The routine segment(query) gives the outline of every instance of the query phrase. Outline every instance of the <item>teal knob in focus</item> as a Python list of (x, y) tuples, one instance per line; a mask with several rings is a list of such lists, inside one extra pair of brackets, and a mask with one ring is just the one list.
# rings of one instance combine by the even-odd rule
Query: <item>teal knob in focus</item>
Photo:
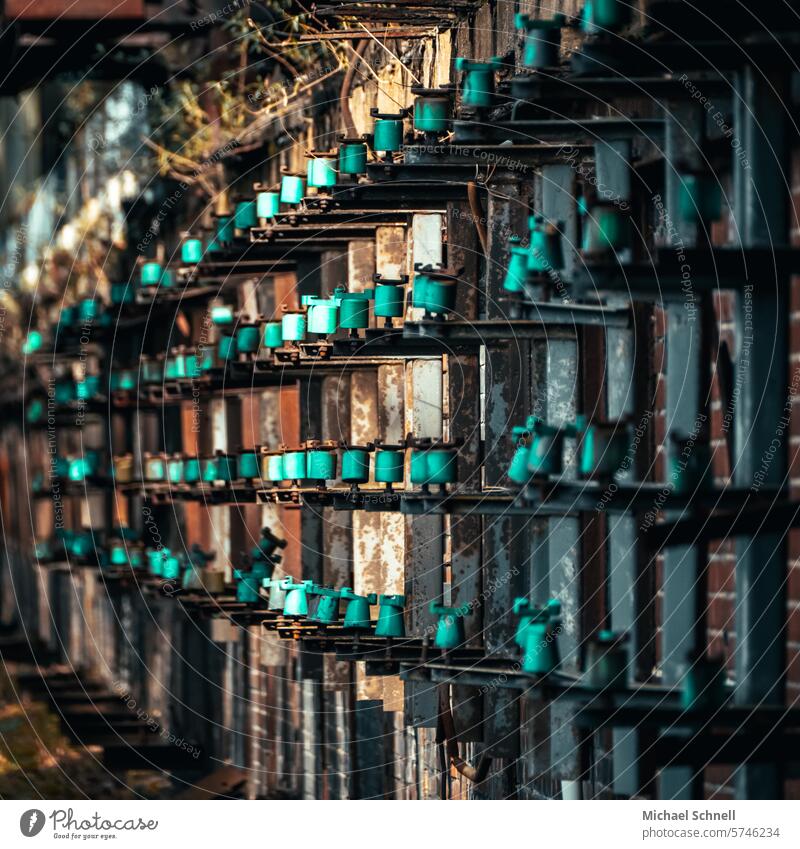
[(243, 201), (236, 204), (234, 215), (234, 227), (238, 230), (248, 230), (258, 225), (258, 219), (255, 201)]
[(518, 636), (524, 643), (522, 665), (523, 671), (532, 674), (545, 675), (557, 669), (560, 661), (556, 638), (560, 627), (560, 604), (557, 599), (551, 599), (544, 608), (535, 608), (518, 599), (519, 604), (515, 604), (515, 613), (526, 621), (521, 633), (518, 628)]
[(183, 263), (190, 264), (196, 264), (202, 261), (203, 255), (203, 245), (200, 239), (191, 238), (184, 241), (181, 247), (181, 259)]
[(280, 201), (285, 204), (296, 205), (302, 202), (304, 195), (304, 182), (302, 177), (295, 175), (284, 174), (281, 181)]
[(342, 453), (342, 470), (341, 477), (343, 482), (353, 484), (366, 484), (369, 480), (370, 454), (368, 448), (354, 447), (345, 447)]
[(379, 637), (403, 639), (406, 635), (404, 621), (405, 595), (380, 595), (378, 600), (379, 604), (379, 612), (375, 630), (375, 636)]
[(281, 588), (285, 593), (285, 597), (283, 615), (289, 617), (304, 617), (308, 615), (308, 606), (307, 591), (314, 583), (309, 580), (296, 582), (290, 577), (285, 577), (281, 583)]
[(262, 219), (269, 219), (273, 218), (279, 213), (280, 207), (280, 196), (278, 192), (271, 192), (263, 191), (256, 194), (256, 208), (257, 218)]
[(463, 617), (470, 613), (470, 606), (466, 604), (458, 607), (445, 606), (432, 601), (429, 608), (431, 613), (439, 617), (437, 625), (434, 643), (435, 647), (447, 650), (456, 648), (465, 642), (465, 629)]
[(329, 188), (335, 186), (337, 178), (336, 161), (333, 157), (321, 157), (309, 158), (307, 165), (307, 182), (309, 187), (322, 188)]
[(349, 139), (342, 139), (339, 148), (339, 171), (341, 174), (356, 175), (365, 173), (367, 169), (367, 146), (365, 142), (361, 140)]
[(334, 624), (339, 621), (341, 591), (312, 584), (307, 593), (309, 601), (309, 620), (327, 625)]
[(283, 343), (282, 326), (282, 322), (269, 322), (264, 325), (263, 343), (264, 347), (268, 348), (273, 350), (282, 347)]
[(340, 597), (347, 605), (343, 625), (344, 629), (355, 630), (367, 630), (371, 628), (371, 617), (370, 606), (377, 603), (377, 594), (359, 595), (355, 594), (351, 588), (345, 587), (340, 590)]
[(140, 280), (142, 286), (156, 286), (160, 283), (163, 271), (160, 263), (154, 262), (147, 262), (142, 265)]

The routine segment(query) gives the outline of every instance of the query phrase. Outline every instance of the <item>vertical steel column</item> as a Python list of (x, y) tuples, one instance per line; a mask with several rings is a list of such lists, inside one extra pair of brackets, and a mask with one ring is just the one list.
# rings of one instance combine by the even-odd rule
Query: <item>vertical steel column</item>
[[(671, 299), (662, 306), (666, 314), (666, 442), (664, 446), (666, 465), (666, 481), (670, 483), (670, 469), (677, 447), (668, 436), (672, 433), (683, 437), (698, 432), (704, 390), (708, 392), (708, 381), (703, 379), (711, 366), (704, 358), (700, 298), (689, 288), (681, 300)], [(696, 654), (706, 650), (705, 634), (698, 640), (697, 614), (707, 606), (706, 580), (701, 579), (708, 564), (705, 545), (692, 545), (690, 539), (686, 545), (671, 547), (663, 552), (662, 671), (664, 684), (680, 686), (687, 666)], [(691, 101), (669, 104), (665, 111), (665, 199), (662, 225), (665, 232), (665, 246), (678, 252), (698, 245), (698, 228), (695, 223), (682, 220), (679, 214), (680, 168), (703, 166), (702, 150), (704, 110)], [(702, 792), (702, 769), (697, 776), (691, 767), (674, 767), (661, 770), (659, 794), (662, 799), (697, 798)]]
[[(734, 479), (738, 487), (754, 486), (756, 472), (763, 486), (785, 486), (787, 473), (787, 437), (777, 439), (777, 429), (786, 412), (788, 380), (789, 279), (771, 279), (765, 267), (764, 278), (751, 280), (753, 285), (740, 296), (738, 328), (737, 381), (741, 388), (735, 411)], [(736, 229), (743, 249), (787, 245), (790, 196), (788, 173), (788, 129), (785, 103), (791, 102), (785, 78), (770, 79), (750, 65), (737, 73), (733, 124), (741, 147), (747, 154), (751, 168), (745, 168), (736, 155), (732, 155)], [(775, 533), (737, 540), (736, 589), (736, 702), (743, 705), (784, 704), (785, 695), (787, 547), (785, 534)], [(737, 793), (740, 798), (780, 798), (783, 794), (783, 775), (780, 765), (743, 765), (737, 773)]]

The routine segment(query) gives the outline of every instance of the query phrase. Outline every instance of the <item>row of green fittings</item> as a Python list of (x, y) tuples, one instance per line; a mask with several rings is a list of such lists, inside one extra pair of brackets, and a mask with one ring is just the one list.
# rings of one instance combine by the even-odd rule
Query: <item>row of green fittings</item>
[(397, 113), (381, 113), (378, 108), (372, 108), (369, 113), (374, 120), (371, 142), (372, 149), (377, 153), (389, 154), (401, 151), (403, 146), (404, 128), (404, 120), (408, 114), (409, 110), (402, 110)]
[(579, 416), (574, 423), (559, 427), (549, 425), (539, 417), (530, 416), (524, 427), (514, 427), (511, 434), (516, 446), (508, 472), (509, 478), (515, 483), (522, 485), (532, 478), (561, 475), (564, 470), (565, 440), (570, 439), (580, 440), (579, 471), (585, 477), (604, 479), (611, 478), (618, 472), (630, 450), (631, 442), (628, 426), (624, 422), (587, 424), (584, 416)]
[(455, 310), (456, 304), (458, 279), (463, 273), (463, 269), (454, 270), (440, 269), (429, 266), (415, 266), (412, 296), (412, 304), (414, 308), (422, 309), (428, 314), (443, 316)]
[(63, 478), (73, 482), (85, 482), (92, 478), (100, 476), (103, 471), (103, 459), (100, 451), (93, 449), (84, 449), (82, 454), (78, 456), (72, 456), (54, 455), (51, 464), (51, 476)]
[[(309, 621), (327, 625), (339, 624), (342, 604), (345, 608), (342, 626), (344, 630), (365, 631), (372, 629), (371, 607), (378, 603), (379, 610), (374, 632), (376, 636), (388, 638), (405, 638), (404, 614), (405, 596), (395, 594), (358, 594), (348, 587), (337, 589), (318, 585), (309, 580), (297, 581), (288, 576), (278, 580), (266, 578), (262, 581), (262, 586), (270, 590), (269, 609), (278, 609), (281, 604), (284, 617), (305, 618)], [(272, 593), (276, 589), (282, 591), (282, 595)]]

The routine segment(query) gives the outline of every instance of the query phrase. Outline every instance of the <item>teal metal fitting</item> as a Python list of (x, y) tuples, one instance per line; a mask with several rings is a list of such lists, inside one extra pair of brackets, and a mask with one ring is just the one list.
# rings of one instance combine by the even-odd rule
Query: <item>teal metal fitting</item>
[(412, 305), (417, 308), (421, 308), (430, 314), (445, 315), (455, 309), (457, 292), (458, 276), (463, 272), (462, 268), (455, 272), (444, 269), (435, 269), (429, 265), (424, 267), (416, 267), (412, 293)]
[(181, 262), (192, 265), (201, 262), (203, 257), (203, 245), (202, 240), (195, 238), (188, 238), (183, 241), (181, 248)]
[(349, 175), (356, 175), (365, 173), (367, 169), (367, 144), (361, 139), (353, 139), (341, 138), (339, 148), (339, 173)]
[(524, 291), (528, 278), (529, 248), (521, 246), (521, 239), (517, 236), (511, 236), (509, 242), (509, 259), (503, 285), (505, 291), (515, 293)]
[(142, 286), (157, 286), (161, 281), (163, 270), (161, 264), (157, 262), (147, 262), (142, 265), (141, 270), (140, 282)]
[(226, 327), (232, 325), (236, 320), (236, 313), (233, 306), (229, 304), (219, 302), (211, 303), (210, 312), (211, 323), (219, 327)]
[(313, 584), (307, 591), (309, 610), (308, 620), (328, 625), (337, 623), (339, 619), (341, 591)]
[(583, 681), (589, 686), (599, 689), (624, 689), (627, 684), (627, 674), (629, 662), (626, 644), (628, 637), (626, 633), (619, 633), (608, 630), (600, 630), (596, 636), (589, 640), (584, 661)]
[(279, 213), (280, 207), (280, 196), (278, 192), (266, 191), (259, 191), (256, 196), (256, 211), (258, 219), (269, 219), (273, 218)]
[(163, 380), (165, 363), (163, 357), (160, 356), (156, 357), (143, 357), (141, 360), (141, 366), (142, 382), (148, 384), (160, 384)]
[(340, 591), (340, 597), (347, 605), (343, 624), (343, 628), (350, 630), (367, 630), (371, 628), (371, 619), (370, 606), (377, 604), (377, 596), (374, 592), (366, 595), (357, 595), (350, 587), (343, 587)]
[(284, 577), (281, 583), (281, 588), (285, 593), (285, 598), (283, 611), (283, 615), (289, 617), (304, 617), (308, 615), (308, 606), (307, 591), (313, 585), (312, 581), (308, 580), (296, 582), (290, 577)]
[(343, 446), (342, 457), (342, 470), (341, 477), (343, 482), (353, 484), (366, 484), (369, 480), (370, 452), (369, 447), (355, 446)]
[(306, 476), (308, 480), (322, 485), (329, 480), (334, 480), (336, 476), (337, 456), (335, 451), (336, 443), (323, 444), (313, 441), (307, 443), (306, 460)]
[(405, 315), (406, 286), (409, 278), (406, 274), (394, 279), (384, 277), (380, 274), (376, 274), (372, 277), (375, 284), (374, 296), (375, 300), (374, 312), (376, 317), (386, 319), (385, 326), (390, 327), (392, 318), (401, 318)]
[(495, 89), (494, 74), (502, 65), (500, 57), (493, 57), (487, 62), (476, 62), (459, 56), (455, 61), (455, 69), (465, 74), (464, 82), (462, 88), (462, 106), (484, 108), (493, 106)]
[(274, 611), (279, 610), (283, 610), (285, 606), (286, 594), (283, 584), (284, 578), (274, 579), (265, 579), (262, 581), (262, 585), (268, 592), (269, 599), (268, 602), (268, 609)]
[(404, 618), (405, 595), (379, 595), (379, 611), (375, 631), (375, 636), (380, 637), (401, 639), (406, 636)]
[(221, 334), (219, 338), (217, 346), (217, 355), (220, 361), (224, 363), (230, 360), (235, 360), (237, 355), (236, 336)]
[(186, 378), (186, 359), (184, 349), (175, 348), (171, 350), (165, 360), (164, 375), (164, 380), (178, 380)]
[(630, 225), (630, 219), (624, 210), (620, 209), (618, 205), (611, 203), (596, 204), (589, 209), (584, 217), (584, 229), (582, 245), (582, 251), (587, 254), (594, 254), (620, 251), (630, 247), (631, 242)]
[(522, 64), (526, 67), (532, 69), (539, 69), (557, 66), (559, 62), (559, 56), (561, 40), (561, 29), (565, 26), (566, 18), (563, 14), (557, 14), (549, 19), (537, 19), (525, 14), (517, 13), (515, 17), (515, 24), (517, 28), (524, 30), (524, 43), (522, 59)]
[(512, 482), (521, 485), (527, 483), (531, 476), (528, 466), (528, 461), (530, 450), (530, 445), (537, 417), (530, 416), (525, 426), (515, 426), (512, 430), (512, 438), (516, 446), (508, 472), (508, 476)]
[(304, 312), (287, 312), (282, 318), (282, 337), (284, 341), (303, 341), (306, 337), (307, 327), (306, 316)]
[(359, 292), (348, 292), (342, 287), (337, 287), (334, 293), (334, 297), (339, 309), (339, 328), (353, 331), (367, 328), (369, 324), (369, 304), (373, 297), (373, 290), (369, 289)]
[(261, 456), (259, 450), (244, 450), (239, 454), (237, 467), (238, 471), (238, 475), (240, 479), (253, 480), (260, 477), (261, 467)]
[(379, 108), (372, 108), (369, 113), (374, 119), (372, 139), (372, 147), (374, 151), (381, 153), (388, 154), (402, 150), (404, 130), (404, 119), (408, 113), (407, 109), (397, 113), (380, 113)]
[(438, 620), (434, 643), (435, 647), (447, 650), (456, 648), (465, 642), (465, 629), (463, 617), (470, 613), (470, 606), (466, 604), (458, 607), (445, 606), (436, 602), (430, 602), (430, 610), (431, 614), (438, 616)]
[(307, 330), (312, 333), (326, 335), (334, 333), (337, 327), (338, 307), (336, 298), (322, 298), (314, 296), (302, 296), (302, 306), (307, 307)]
[(580, 470), (583, 476), (598, 479), (610, 479), (619, 471), (631, 449), (632, 443), (628, 426), (623, 422), (612, 423), (593, 423), (588, 425), (583, 433), (581, 441)]
[(260, 591), (264, 577), (262, 570), (250, 570), (236, 569), (232, 575), (237, 583), (237, 588), (236, 597), (238, 602), (248, 604), (258, 604), (261, 600)]
[(164, 482), (166, 479), (166, 461), (164, 455), (155, 453), (144, 453), (143, 458), (144, 480), (150, 482)]
[(183, 482), (187, 484), (193, 484), (199, 482), (201, 477), (200, 468), (200, 459), (196, 457), (188, 457), (184, 463)]
[(264, 455), (265, 465), (264, 472), (265, 470), (264, 478), (274, 483), (277, 483), (287, 479), (284, 467), (284, 451), (276, 451), (270, 452)]
[(521, 636), (524, 640), (522, 668), (527, 673), (543, 675), (555, 670), (560, 663), (557, 642), (557, 635), (560, 624), (560, 602), (556, 599), (551, 599), (544, 608), (533, 608), (520, 604), (517, 615), (526, 620), (526, 624)]
[(86, 375), (83, 380), (76, 382), (76, 395), (78, 400), (91, 400), (99, 396), (101, 381), (100, 375)]
[(184, 459), (179, 453), (171, 456), (167, 459), (167, 479), (172, 484), (178, 484), (183, 482), (184, 478)]
[(563, 469), (563, 449), (565, 433), (562, 429), (548, 425), (538, 418), (533, 424), (532, 434), (528, 454), (528, 471), (533, 476), (560, 475)]
[(286, 451), (283, 455), (283, 480), (300, 482), (307, 478), (307, 464), (305, 451), (301, 450)]
[(236, 204), (234, 215), (234, 227), (238, 230), (247, 230), (258, 225), (258, 219), (256, 207), (256, 202), (253, 200), (242, 201)]
[(317, 188), (329, 188), (335, 186), (337, 180), (336, 159), (332, 156), (314, 156), (307, 161), (307, 186)]
[(617, 32), (627, 26), (631, 20), (632, 5), (629, 0), (587, 0), (581, 19), (581, 28), (588, 34), (594, 35), (611, 32)]
[(302, 201), (304, 196), (304, 180), (300, 175), (284, 174), (281, 180), (280, 202), (285, 204), (296, 205)]
[(263, 340), (263, 346), (273, 350), (282, 347), (283, 343), (282, 326), (282, 322), (269, 322), (264, 325)]
[(391, 449), (383, 448), (375, 452), (374, 469), (374, 480), (378, 483), (391, 484), (402, 483), (404, 479), (404, 469), (405, 453), (403, 449)]
[(528, 256), (528, 271), (541, 274), (561, 270), (564, 266), (561, 231), (564, 224), (555, 225), (548, 223), (541, 215), (534, 215), (529, 218), (530, 236), (530, 244)]
[(233, 240), (235, 233), (235, 227), (234, 218), (229, 215), (221, 215), (217, 217), (216, 240), (220, 246), (228, 246)]
[(449, 93), (432, 89), (418, 89), (412, 88), (412, 93), (416, 94), (413, 110), (413, 122), (415, 130), (428, 134), (440, 134), (448, 131), (450, 123), (450, 97)]
[(671, 440), (674, 446), (669, 463), (670, 472), (669, 479), (672, 483), (674, 494), (685, 495), (707, 492), (713, 488), (713, 452), (709, 444), (694, 437), (681, 437), (671, 434)]
[(259, 352), (261, 334), (258, 324), (240, 324), (236, 331), (236, 343), (237, 353), (247, 354)]

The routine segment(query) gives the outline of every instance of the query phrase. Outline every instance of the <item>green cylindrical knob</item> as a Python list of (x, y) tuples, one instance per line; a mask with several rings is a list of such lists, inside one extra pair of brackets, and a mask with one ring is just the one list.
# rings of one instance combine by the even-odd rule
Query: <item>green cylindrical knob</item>
[(301, 177), (294, 175), (283, 175), (281, 182), (280, 202), (288, 204), (298, 204), (303, 200), (304, 192), (304, 182)]
[(402, 150), (403, 138), (403, 121), (398, 119), (376, 119), (374, 123), (373, 134), (373, 149), (378, 152), (393, 152)]
[(163, 482), (166, 477), (166, 467), (164, 457), (160, 455), (145, 454), (143, 458), (144, 462), (144, 477), (147, 482)]
[(258, 325), (252, 324), (248, 325), (240, 325), (236, 333), (236, 347), (238, 353), (253, 353), (257, 352), (260, 346), (260, 331)]
[(374, 480), (379, 483), (401, 483), (404, 479), (404, 462), (405, 456), (403, 450), (378, 450), (375, 455)]
[(258, 219), (264, 219), (273, 218), (279, 213), (280, 205), (280, 195), (276, 192), (258, 192), (256, 196), (256, 211)]
[(142, 265), (140, 281), (142, 286), (157, 286), (161, 280), (162, 274), (162, 267), (160, 263), (154, 262), (147, 262)]
[(551, 19), (532, 19), (529, 15), (517, 13), (515, 20), (516, 26), (524, 30), (525, 34), (522, 62), (525, 67), (535, 69), (553, 67), (558, 65), (561, 39), (561, 29), (565, 24), (566, 20), (564, 14), (557, 14)]
[(442, 484), (453, 483), (457, 481), (457, 451), (454, 449), (434, 449), (428, 450), (426, 459), (427, 467), (427, 483), (436, 484)]
[(513, 236), (510, 241), (509, 257), (506, 275), (504, 280), (503, 287), (506, 291), (516, 293), (524, 290), (528, 277), (528, 269), (529, 249), (521, 246), (519, 237)]
[(414, 450), (411, 452), (410, 465), (410, 479), (412, 484), (422, 485), (426, 485), (428, 481), (427, 451), (423, 450)]
[(322, 482), (335, 479), (336, 475), (336, 455), (333, 451), (329, 451), (316, 449), (311, 449), (306, 452), (307, 470), (307, 479)]
[(336, 296), (339, 304), (339, 326), (343, 329), (363, 329), (369, 327), (369, 304), (371, 292), (348, 293), (342, 292)]
[(261, 458), (259, 453), (251, 451), (246, 451), (239, 454), (238, 461), (238, 474), (240, 479), (252, 480), (260, 477), (261, 464), (260, 464)]
[(308, 309), (307, 317), (308, 321), (307, 328), (309, 332), (324, 335), (334, 333), (337, 326), (338, 308), (334, 299), (326, 299), (311, 297), (304, 299)]
[(217, 347), (217, 354), (219, 359), (224, 362), (235, 358), (237, 354), (236, 339), (234, 336), (222, 335), (219, 339)]
[(456, 648), (465, 642), (465, 628), (463, 619), (470, 611), (469, 605), (464, 605), (460, 607), (448, 607), (431, 601), (430, 612), (439, 617), (434, 642), (435, 647), (447, 650)]
[(284, 469), (284, 456), (282, 452), (280, 453), (273, 453), (265, 455), (265, 459), (264, 478), (275, 483), (282, 481), (287, 478)]
[(375, 636), (387, 638), (405, 638), (404, 614), (405, 596), (401, 595), (379, 595), (379, 612), (375, 630)]
[(414, 128), (420, 132), (433, 133), (442, 133), (447, 131), (449, 127), (449, 119), (450, 103), (448, 97), (426, 96), (422, 95), (417, 97), (414, 104)]
[(377, 600), (376, 594), (360, 595), (355, 594), (351, 588), (345, 587), (340, 590), (341, 599), (346, 602), (347, 606), (343, 623), (343, 628), (350, 630), (368, 630), (371, 626), (371, 619), (370, 606), (376, 604)]
[(286, 313), (282, 319), (282, 336), (284, 341), (303, 341), (306, 337), (306, 316), (302, 313)]
[(364, 449), (348, 448), (343, 451), (342, 456), (342, 481), (347, 483), (360, 484), (369, 482), (369, 451)]
[(304, 451), (287, 451), (283, 456), (283, 480), (300, 481), (307, 478), (307, 470), (306, 455)]
[(264, 325), (264, 332), (263, 341), (264, 347), (274, 349), (282, 347), (283, 343), (282, 326), (282, 322), (269, 322)]
[(182, 457), (178, 455), (167, 458), (167, 478), (170, 483), (175, 484), (183, 482), (184, 468), (184, 461)]
[(378, 284), (375, 289), (375, 303), (374, 310), (377, 317), (391, 318), (394, 317), (402, 317), (405, 312), (405, 288), (401, 285), (384, 285)]
[(284, 607), (283, 612), (284, 616), (301, 617), (308, 615), (308, 606), (307, 591), (313, 585), (312, 581), (295, 582), (292, 578), (286, 577), (281, 582), (281, 588), (285, 593)]
[(240, 230), (247, 230), (258, 225), (258, 219), (255, 201), (243, 201), (238, 203), (235, 208), (234, 219), (234, 228)]
[(181, 261), (188, 264), (196, 264), (202, 261), (203, 255), (203, 245), (201, 240), (192, 238), (184, 241), (181, 248)]
[(226, 246), (230, 244), (234, 237), (235, 224), (232, 216), (226, 215), (220, 215), (217, 219), (216, 241), (222, 246)]
[(353, 175), (365, 173), (367, 169), (367, 146), (365, 142), (361, 141), (352, 141), (344, 140), (340, 143), (339, 152), (339, 169), (340, 173)]
[(200, 460), (196, 457), (191, 457), (186, 459), (184, 463), (183, 476), (184, 483), (191, 484), (199, 482), (201, 476), (200, 471)]
[(336, 185), (337, 176), (335, 159), (327, 157), (319, 157), (309, 159), (307, 165), (307, 179), (309, 187), (324, 188), (331, 187)]
[(456, 70), (463, 71), (465, 75), (464, 83), (462, 89), (462, 105), (481, 108), (492, 106), (494, 99), (494, 74), (500, 65), (500, 60), (495, 56), (488, 62), (475, 62), (459, 57), (455, 63)]

